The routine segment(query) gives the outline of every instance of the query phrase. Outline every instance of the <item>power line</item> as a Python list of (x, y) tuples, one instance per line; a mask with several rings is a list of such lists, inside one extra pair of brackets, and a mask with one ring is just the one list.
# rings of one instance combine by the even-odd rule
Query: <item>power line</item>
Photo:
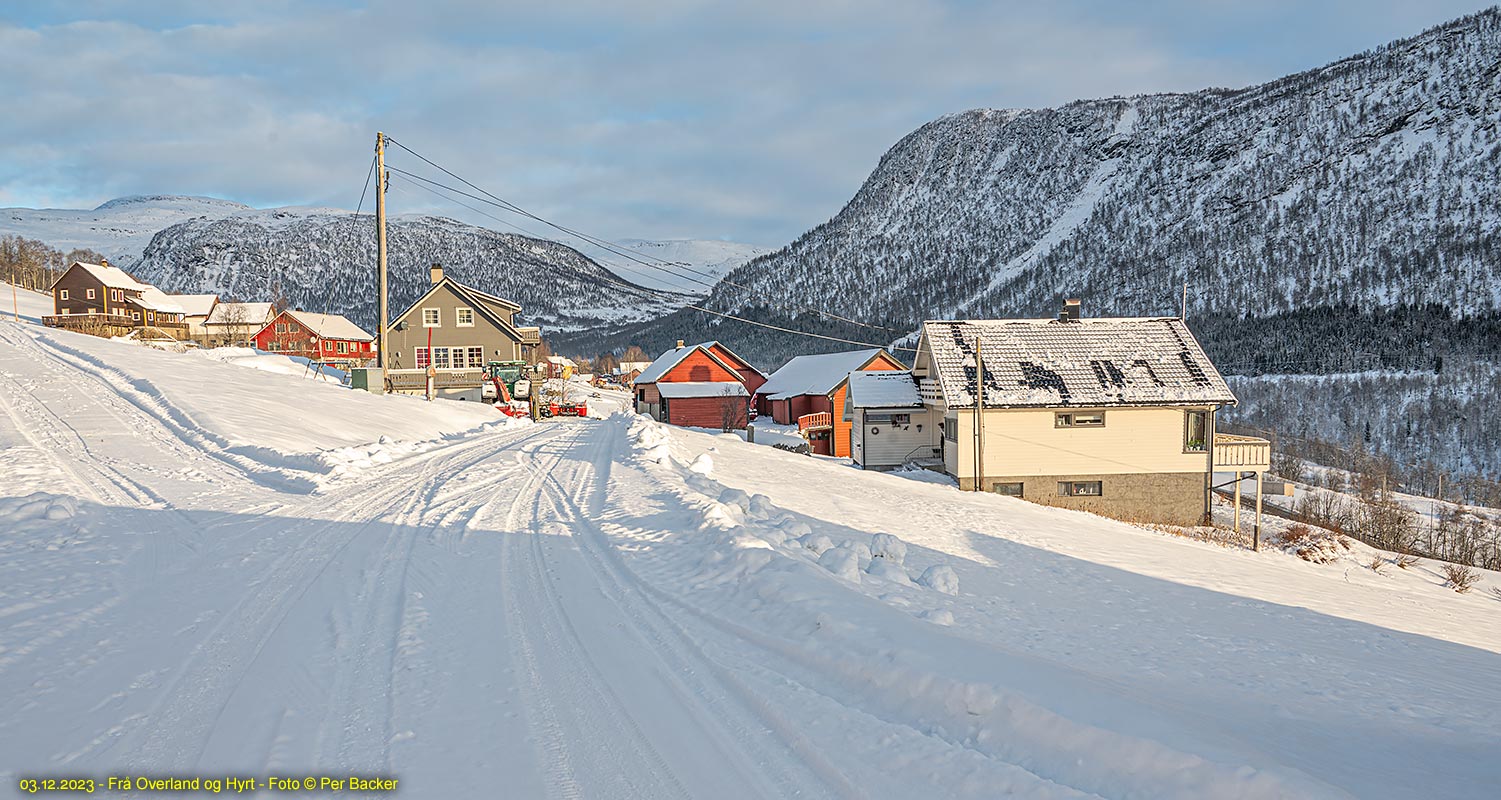
[[(389, 141), (425, 163), (490, 198), (490, 200), (465, 194), (478, 200), (498, 205), (502, 208), (538, 221), (562, 232), (569, 234), (614, 254), (667, 273), (712, 288), (714, 284), (644, 262), (638, 255), (610, 242), (552, 222), (520, 207), (478, 186), (418, 153), (400, 142), (388, 137)], [(833, 319), (863, 327), (901, 333), (906, 332), (895, 328), (862, 322), (810, 306), (800, 306), (799, 310), (810, 311)], [(769, 300), (764, 294), (752, 288), (721, 277), (722, 282)], [(670, 262), (642, 252), (641, 255), (666, 265), (679, 266), (674, 262)], [(711, 279), (715, 276), (685, 268), (697, 275)]]
[[(881, 344), (832, 336), (794, 329), (754, 320), (688, 303), (682, 307), (747, 324), (772, 330), (836, 342), (884, 349), (916, 352), (915, 348), (897, 347), (891, 344)], [(558, 267), (570, 271), (578, 277), (588, 280), (605, 282), (624, 288), (644, 291), (664, 296), (681, 297), (675, 293), (652, 289), (611, 279), (600, 275), (593, 275), (569, 264), (557, 264)], [(503, 224), (515, 226), (488, 213), (468, 205), (415, 181), (407, 181), (412, 185)], [(410, 176), (410, 174), (392, 167), (392, 170)]]
[(371, 182), (371, 177), (374, 173), (376, 162), (376, 157), (372, 156), (371, 164), (367, 173), (367, 177), (362, 187), (362, 191), (356, 211), (354, 214), (357, 218), (362, 209), (363, 203)]

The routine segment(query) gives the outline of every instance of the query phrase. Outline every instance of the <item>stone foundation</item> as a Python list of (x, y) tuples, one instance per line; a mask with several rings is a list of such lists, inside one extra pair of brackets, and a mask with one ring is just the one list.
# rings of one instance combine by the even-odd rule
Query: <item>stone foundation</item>
[[(1023, 483), (1022, 499), (1045, 505), (1085, 511), (1125, 521), (1190, 526), (1203, 524), (1205, 515), (1205, 474), (1201, 472), (1175, 473), (1032, 476), (986, 476), (983, 485), (990, 491), (996, 483)], [(1058, 494), (1058, 484), (1065, 481), (1101, 481), (1101, 496), (1064, 496)], [(960, 489), (968, 491), (974, 489), (974, 482), (968, 478), (959, 480)]]

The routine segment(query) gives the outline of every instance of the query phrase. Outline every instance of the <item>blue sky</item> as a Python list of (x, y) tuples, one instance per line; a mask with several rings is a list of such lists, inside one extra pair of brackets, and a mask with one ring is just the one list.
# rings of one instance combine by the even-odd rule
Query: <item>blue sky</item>
[[(0, 6), (0, 75), (10, 113), (0, 115), (0, 206), (88, 207), (125, 194), (204, 194), (257, 205), (356, 205), (377, 130), (383, 130), (492, 192), (561, 222), (609, 238), (723, 238), (777, 246), (835, 214), (894, 141), (935, 116), (977, 107), (1044, 107), (1090, 97), (1253, 84), (1332, 61), (1482, 8), (1472, 2), (1028, 2), (663, 2), (476, 3), (454, 2), (13, 2)], [(489, 223), (397, 181), (390, 196), (392, 210), (432, 212)], [(392, 164), (415, 170), (416, 161), (396, 155)]]

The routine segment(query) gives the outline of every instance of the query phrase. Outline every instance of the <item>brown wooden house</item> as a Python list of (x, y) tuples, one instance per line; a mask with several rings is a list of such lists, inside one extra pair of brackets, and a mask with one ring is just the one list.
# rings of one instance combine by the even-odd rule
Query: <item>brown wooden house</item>
[(183, 321), (184, 309), (169, 296), (150, 285), (138, 281), (124, 271), (110, 265), (75, 262), (49, 287), (54, 299), (54, 314), (43, 318), (44, 325), (109, 336), (120, 335), (139, 328), (157, 328), (176, 338), (185, 338), (187, 327)]

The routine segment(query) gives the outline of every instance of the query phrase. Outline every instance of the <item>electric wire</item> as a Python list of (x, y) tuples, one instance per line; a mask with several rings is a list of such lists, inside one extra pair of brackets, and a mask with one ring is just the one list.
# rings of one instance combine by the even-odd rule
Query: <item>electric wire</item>
[[(762, 328), (840, 343), (897, 351), (916, 352), (916, 348), (895, 346), (894, 343), (882, 344), (827, 335), (785, 327), (750, 319), (704, 307), (693, 303), (686, 303), (682, 307)], [(648, 292), (676, 300), (682, 297), (678, 293), (652, 289), (588, 273), (574, 266), (560, 263), (556, 267), (569, 271), (577, 277), (591, 281), (600, 281), (628, 289)], [(407, 183), (503, 224), (512, 224), (453, 198), (444, 195), (420, 182), (408, 179)], [(390, 169), (410, 178), (410, 174), (395, 168)]]
[[(701, 280), (642, 261), (642, 256), (664, 264), (688, 271), (704, 278), (715, 280), (714, 276), (644, 253), (636, 253), (614, 243), (553, 222), (537, 215), (480, 187), (427, 158), (399, 141), (386, 137), (388, 141), (432, 167), (484, 195), (490, 199), (466, 195), (530, 218), (619, 256), (678, 277), (712, 288), (715, 284)], [(897, 333), (907, 333), (900, 329), (858, 321), (813, 306), (800, 306), (797, 310), (809, 311), (837, 320), (862, 327), (885, 330)], [(752, 288), (724, 278), (717, 278), (722, 282), (769, 300), (764, 294)]]

